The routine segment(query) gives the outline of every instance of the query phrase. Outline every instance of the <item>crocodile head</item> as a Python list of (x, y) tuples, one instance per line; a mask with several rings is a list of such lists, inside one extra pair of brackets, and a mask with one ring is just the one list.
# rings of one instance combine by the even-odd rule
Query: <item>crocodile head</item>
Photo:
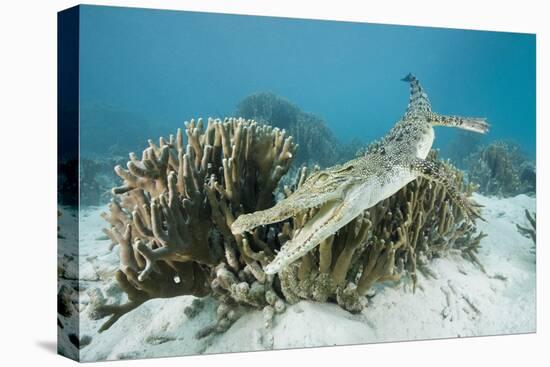
[(239, 216), (231, 227), (233, 233), (237, 234), (249, 231), (258, 226), (282, 221), (291, 217), (296, 217), (307, 212), (313, 213), (294, 234), (293, 238), (284, 244), (274, 260), (264, 269), (267, 274), (273, 274), (278, 272), (284, 267), (302, 256), (356, 217), (364, 208), (365, 198), (360, 197), (366, 193), (363, 187), (365, 183), (356, 172), (357, 164), (362, 159), (356, 159), (342, 166), (333, 167), (313, 174), (292, 194), (269, 209)]

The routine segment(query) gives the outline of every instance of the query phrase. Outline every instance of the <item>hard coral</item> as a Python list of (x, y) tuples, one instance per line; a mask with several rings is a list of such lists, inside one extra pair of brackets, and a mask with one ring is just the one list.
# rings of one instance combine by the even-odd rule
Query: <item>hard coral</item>
[(210, 328), (210, 332), (223, 329), (236, 319), (238, 305), (281, 309), (284, 305), (272, 288), (273, 277), (267, 277), (262, 268), (279, 246), (275, 233), (275, 227), (259, 229), (252, 235), (233, 235), (229, 228), (237, 215), (266, 208), (274, 204), (274, 191), (280, 179), (288, 170), (295, 151), (295, 143), (283, 131), (248, 120), (231, 118), (224, 121), (209, 119), (205, 128), (201, 119), (187, 123), (184, 131), (180, 130), (168, 139), (160, 138), (158, 146), (151, 141), (140, 159), (132, 153), (126, 169), (118, 166), (114, 169), (123, 181), (123, 185), (113, 189), (114, 198), (110, 205), (110, 214), (102, 214), (111, 226), (105, 232), (120, 249), (120, 269), (116, 274), (117, 283), (128, 296), (128, 303), (121, 305), (107, 305), (99, 301), (94, 310), (96, 317), (112, 316), (101, 329), (107, 329), (121, 316), (149, 299), (189, 294), (199, 296), (212, 295), (220, 300), (219, 322)]
[[(465, 217), (461, 210), (453, 201), (443, 186), (423, 178), (418, 178), (393, 195), (368, 210), (281, 272), (281, 287), (286, 300), (292, 304), (300, 299), (311, 299), (323, 302), (329, 300), (336, 302), (351, 312), (359, 312), (364, 306), (364, 297), (376, 282), (397, 281), (405, 274), (410, 278), (415, 289), (417, 280), (417, 269), (428, 276), (433, 275), (429, 268), (429, 260), (435, 257), (443, 257), (454, 251), (483, 268), (476, 255), (483, 233), (476, 234), (476, 229)], [(287, 222), (279, 236), (283, 243), (299, 232), (306, 218), (314, 215), (317, 209), (313, 209)], [(467, 196), (471, 196), (474, 186), (464, 184), (462, 174), (448, 162), (442, 162), (444, 169), (453, 177), (458, 188)], [(298, 178), (295, 189), (305, 181), (305, 169)], [(429, 158), (436, 160), (436, 153), (432, 151)], [(286, 189), (289, 194), (293, 189)]]
[(237, 105), (237, 114), (246, 118), (253, 119), (261, 123), (268, 123), (288, 131), (295, 139), (300, 148), (294, 162), (298, 166), (304, 164), (318, 164), (323, 167), (329, 166), (339, 162), (351, 159), (360, 145), (358, 141), (348, 144), (341, 144), (322, 119), (312, 114), (302, 111), (299, 107), (287, 100), (271, 93), (261, 92), (246, 97)]
[[(266, 327), (270, 327), (273, 314), (285, 310), (285, 302), (294, 303), (301, 299), (335, 302), (353, 313), (363, 309), (368, 291), (378, 282), (395, 281), (407, 275), (415, 288), (417, 270), (430, 275), (428, 260), (454, 251), (479, 264), (476, 252), (483, 234), (475, 235), (475, 228), (470, 224), (442, 186), (419, 177), (394, 195), (367, 210), (317, 247), (276, 275), (267, 275), (263, 270), (283, 244), (299, 232), (309, 216), (315, 215), (315, 208), (283, 222), (259, 227), (250, 233), (232, 234), (230, 227), (237, 216), (271, 207), (275, 204), (274, 194), (281, 178), (289, 170), (296, 148), (293, 139), (280, 130), (248, 120), (231, 118), (224, 121), (209, 119), (205, 128), (201, 120), (188, 122), (184, 130), (167, 139), (161, 138), (158, 145), (150, 141), (140, 160), (132, 153), (126, 169), (117, 165), (116, 172), (123, 180), (123, 185), (113, 189), (114, 198), (110, 205), (110, 213), (102, 215), (111, 225), (105, 232), (119, 249), (121, 265), (115, 276), (118, 285), (127, 294), (128, 300), (125, 304), (106, 304), (102, 297), (96, 295), (92, 314), (94, 318), (110, 317), (100, 330), (106, 330), (123, 315), (150, 299), (182, 295), (211, 296), (218, 300), (217, 321), (199, 332), (197, 338), (226, 330), (248, 308), (263, 309)], [(442, 165), (455, 180), (461, 192), (470, 195), (473, 187), (464, 184), (462, 174), (447, 162)], [(287, 196), (302, 185), (307, 175), (307, 169), (299, 169), (295, 185), (284, 190)]]
[(488, 145), (480, 147), (477, 152), (471, 154), (466, 160), (466, 164), (468, 171), (468, 176), (470, 181), (479, 185), (480, 193), (501, 196), (514, 196), (522, 193), (529, 194), (533, 194), (536, 190), (536, 173), (534, 163), (528, 160), (526, 156), (521, 152), (519, 147), (515, 144), (503, 141), (496, 141)]

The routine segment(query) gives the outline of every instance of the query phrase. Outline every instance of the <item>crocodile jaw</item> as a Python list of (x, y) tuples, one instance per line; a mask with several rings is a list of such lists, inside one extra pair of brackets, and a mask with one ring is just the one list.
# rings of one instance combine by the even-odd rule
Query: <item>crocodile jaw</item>
[(277, 273), (283, 268), (301, 257), (312, 249), (322, 241), (336, 231), (345, 224), (341, 224), (343, 217), (343, 210), (345, 206), (343, 202), (333, 200), (321, 206), (317, 213), (311, 218), (306, 223), (295, 236), (284, 244), (274, 260), (266, 266), (264, 270), (266, 274), (273, 274)]
[(314, 248), (322, 241), (339, 230), (367, 209), (373, 206), (380, 201), (392, 195), (416, 177), (409, 169), (401, 168), (395, 168), (392, 174), (392, 180), (388, 183), (382, 183), (375, 179), (363, 183), (350, 185), (343, 195), (343, 199), (331, 200), (322, 205), (317, 213), (309, 219), (300, 231), (290, 240), (284, 244), (274, 260), (264, 268), (265, 274), (274, 274), (279, 272), (285, 267), (298, 259)]
[(293, 216), (297, 215), (315, 207), (321, 206), (328, 202), (336, 200), (341, 200), (344, 194), (345, 183), (335, 190), (323, 193), (315, 193), (303, 187), (278, 203), (274, 206), (270, 208), (252, 213), (240, 215), (231, 225), (231, 230), (234, 235), (238, 235), (251, 230), (259, 226), (283, 221)]
[(357, 186), (350, 190), (343, 200), (331, 200), (322, 205), (314, 216), (310, 218), (295, 236), (284, 244), (274, 260), (266, 266), (264, 270), (266, 274), (275, 274), (291, 263), (295, 261), (317, 246), (320, 242), (332, 235), (355, 218), (365, 209), (365, 205), (368, 207), (371, 201), (371, 192), (363, 187)]

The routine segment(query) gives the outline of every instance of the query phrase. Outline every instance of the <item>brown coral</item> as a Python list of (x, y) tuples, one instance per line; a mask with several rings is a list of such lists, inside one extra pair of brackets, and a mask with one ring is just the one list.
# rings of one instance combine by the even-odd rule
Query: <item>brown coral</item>
[[(161, 138), (158, 145), (150, 141), (140, 160), (132, 153), (126, 169), (116, 166), (116, 172), (123, 180), (123, 185), (113, 189), (114, 198), (110, 205), (110, 213), (103, 215), (111, 227), (105, 231), (115, 246), (119, 245), (120, 267), (115, 276), (118, 286), (129, 296), (125, 304), (106, 304), (101, 296), (94, 296), (92, 318), (110, 317), (100, 330), (106, 330), (123, 315), (150, 299), (189, 295), (200, 297), (210, 295), (219, 301), (217, 321), (198, 333), (197, 338), (225, 330), (248, 308), (263, 309), (266, 326), (270, 328), (272, 315), (285, 309), (285, 301), (292, 303), (302, 299), (336, 302), (348, 311), (357, 312), (363, 309), (367, 292), (377, 282), (398, 280), (407, 275), (415, 286), (417, 269), (429, 275), (428, 260), (455, 250), (477, 263), (476, 252), (483, 234), (474, 236), (475, 230), (441, 186), (422, 178), (415, 180), (394, 195), (366, 211), (302, 258), (289, 266), (278, 275), (266, 275), (263, 270), (283, 244), (297, 233), (316, 209), (309, 210), (282, 223), (256, 228), (252, 233), (232, 234), (230, 226), (239, 215), (271, 207), (275, 204), (274, 194), (281, 178), (289, 169), (296, 147), (292, 139), (280, 130), (247, 119), (210, 120), (204, 128), (201, 120), (188, 122), (185, 128), (167, 139)], [(463, 176), (446, 162), (444, 166), (454, 178), (459, 189), (469, 195), (474, 187), (463, 185)], [(287, 195), (304, 183), (307, 171), (299, 170), (295, 187), (284, 190)]]
[[(284, 131), (243, 119), (209, 120), (205, 129), (201, 119), (186, 123), (185, 132), (187, 143), (182, 130), (168, 139), (160, 138), (158, 146), (151, 141), (140, 159), (132, 153), (126, 169), (118, 166), (114, 169), (123, 180), (123, 185), (112, 190), (115, 197), (110, 205), (110, 214), (102, 214), (112, 227), (105, 231), (115, 245), (119, 245), (121, 268), (115, 275), (118, 283), (130, 300), (124, 305), (97, 305), (94, 312), (96, 317), (111, 316), (101, 330), (108, 328), (122, 315), (149, 299), (189, 294), (200, 297), (211, 294), (219, 298), (225, 306), (236, 304), (261, 307), (277, 303), (278, 298), (271, 290), (271, 280), (262, 272), (262, 265), (266, 263), (279, 245), (271, 230), (257, 230), (253, 236), (233, 235), (229, 229), (236, 216), (274, 205), (273, 192), (290, 165), (295, 149), (292, 138), (285, 135)], [(227, 312), (223, 312), (223, 322), (227, 322)]]
[[(410, 278), (414, 289), (417, 281), (417, 269), (428, 276), (433, 275), (429, 269), (429, 260), (456, 251), (483, 268), (476, 255), (483, 233), (476, 234), (476, 229), (469, 222), (459, 207), (455, 205), (443, 186), (423, 178), (418, 178), (389, 198), (369, 209), (319, 246), (281, 272), (281, 285), (286, 300), (292, 303), (302, 299), (313, 299), (319, 301), (333, 300), (350, 311), (356, 312), (364, 308), (361, 299), (376, 282), (397, 281), (405, 274)], [(463, 183), (463, 175), (446, 161), (443, 168), (454, 178), (456, 186), (468, 197), (475, 187)], [(285, 239), (291, 238), (305, 220), (305, 216), (314, 215), (313, 210), (292, 219), (293, 228), (288, 222), (281, 235)], [(297, 187), (304, 181), (305, 172), (301, 172)], [(436, 159), (436, 153), (432, 151), (430, 159)]]
[(480, 192), (484, 194), (495, 195), (503, 197), (515, 196), (522, 193), (529, 194), (534, 194), (536, 190), (536, 172), (534, 162), (528, 159), (517, 144), (503, 141), (495, 141), (486, 146), (482, 146), (475, 152), (469, 155), (465, 160), (468, 171), (469, 180), (474, 183), (478, 184)]
[(533, 243), (533, 246), (531, 250), (532, 254), (536, 252), (536, 213), (531, 214), (526, 208), (525, 211), (525, 215), (529, 226), (523, 226), (519, 224), (516, 224), (516, 227), (519, 233), (526, 237), (531, 239)]
[(240, 101), (237, 107), (237, 114), (246, 118), (250, 118), (262, 123), (267, 123), (286, 130), (293, 136), (300, 147), (294, 162), (296, 165), (316, 163), (324, 167), (354, 158), (355, 152), (361, 144), (356, 140), (342, 144), (334, 135), (323, 119), (315, 115), (303, 111), (296, 105), (286, 99), (269, 92), (260, 92), (251, 95)]

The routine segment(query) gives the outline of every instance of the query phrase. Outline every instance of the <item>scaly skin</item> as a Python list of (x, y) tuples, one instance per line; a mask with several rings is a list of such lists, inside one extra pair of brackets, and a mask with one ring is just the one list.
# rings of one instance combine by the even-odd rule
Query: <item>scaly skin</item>
[(411, 89), (410, 99), (407, 111), (386, 136), (370, 145), (365, 155), (343, 164), (328, 168), (310, 176), (298, 190), (269, 209), (239, 216), (230, 229), (236, 235), (251, 230), (256, 227), (285, 220), (311, 208), (320, 208), (317, 212), (292, 239), (284, 244), (274, 260), (264, 269), (267, 274), (273, 274), (304, 255), (325, 239), (347, 224), (365, 210), (392, 195), (408, 183), (420, 176), (426, 177), (444, 185), (454, 201), (471, 221), (480, 217), (475, 204), (463, 197), (458, 189), (451, 186), (452, 180), (448, 178), (435, 162), (425, 160), (432, 146), (434, 138), (434, 126), (445, 126), (456, 127), (480, 133), (487, 133), (489, 125), (481, 118), (468, 118), (440, 115), (431, 111), (431, 106), (426, 94), (415, 77), (411, 73), (402, 80), (410, 83)]

